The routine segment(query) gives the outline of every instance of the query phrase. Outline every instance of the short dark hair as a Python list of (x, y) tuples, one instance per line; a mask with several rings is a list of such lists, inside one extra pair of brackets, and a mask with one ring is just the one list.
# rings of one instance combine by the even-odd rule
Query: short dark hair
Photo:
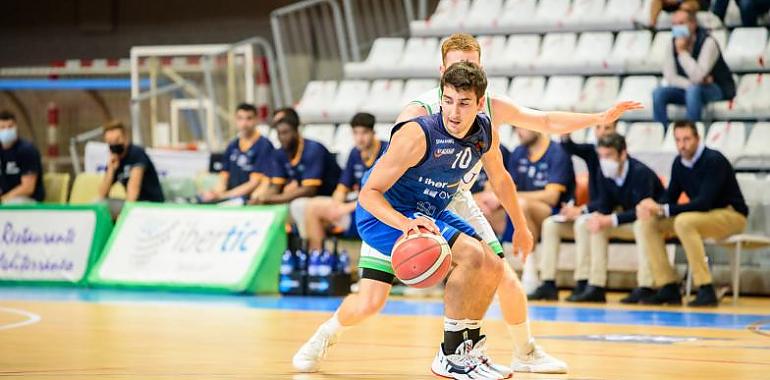
[(442, 89), (449, 84), (457, 90), (462, 91), (472, 90), (477, 96), (479, 100), (485, 93), (487, 86), (487, 80), (486, 75), (480, 67), (474, 63), (463, 61), (459, 61), (448, 67), (442, 76), (440, 85)]
[(255, 115), (258, 113), (257, 108), (253, 105), (249, 103), (241, 103), (236, 107), (236, 112), (239, 111), (245, 111), (254, 113)]
[(350, 123), (352, 128), (359, 127), (363, 127), (374, 130), (375, 116), (369, 113), (361, 112), (354, 115)]
[(121, 122), (117, 120), (112, 120), (105, 123), (102, 127), (103, 133), (105, 133), (109, 131), (118, 129), (122, 131), (124, 135), (126, 133), (126, 129), (122, 122)]
[(681, 128), (687, 128), (691, 129), (693, 133), (696, 137), (700, 137), (699, 134), (696, 124), (694, 122), (687, 120), (684, 120), (680, 121), (676, 121), (673, 126), (674, 130)]
[(285, 107), (281, 108), (275, 109), (272, 115), (274, 119), (279, 113), (283, 113), (282, 119), (289, 119), (293, 125), (299, 126), (300, 122), (299, 116), (297, 112), (294, 108), (290, 107)]
[(284, 124), (289, 125), (292, 129), (296, 131), (299, 129), (299, 125), (297, 124), (295, 120), (290, 117), (283, 117), (274, 122), (272, 125), (273, 128), (277, 128), (279, 125)]
[(1, 111), (0, 112), (0, 120), (7, 121), (16, 121), (16, 117), (15, 116), (12, 112), (5, 110)]
[(610, 133), (601, 137), (597, 142), (597, 146), (600, 147), (615, 149), (618, 153), (618, 154), (622, 154), (627, 148), (626, 140), (623, 136), (617, 133)]

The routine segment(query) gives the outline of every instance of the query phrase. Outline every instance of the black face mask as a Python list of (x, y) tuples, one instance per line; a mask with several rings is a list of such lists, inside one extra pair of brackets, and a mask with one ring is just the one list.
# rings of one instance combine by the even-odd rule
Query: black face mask
[(125, 148), (127, 148), (122, 144), (110, 144), (109, 147), (110, 151), (114, 154), (121, 155), (125, 152)]

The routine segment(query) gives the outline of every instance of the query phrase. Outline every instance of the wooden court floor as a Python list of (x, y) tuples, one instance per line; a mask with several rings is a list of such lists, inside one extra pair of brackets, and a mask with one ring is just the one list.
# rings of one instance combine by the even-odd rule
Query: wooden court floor
[[(125, 300), (102, 301), (19, 299), (0, 288), (0, 377), (32, 379), (413, 379), (433, 379), (429, 367), (441, 338), (441, 317), (432, 315), (381, 315), (347, 332), (328, 357), (321, 374), (294, 374), (290, 363), (293, 353), (321, 322), (330, 316), (329, 312), (264, 309), (231, 304), (172, 302)], [(742, 299), (739, 307), (726, 306), (712, 311), (684, 314), (680, 318), (710, 318), (714, 311), (738, 321), (742, 315), (768, 316), (753, 327), (727, 328), (651, 326), (640, 320), (631, 324), (558, 321), (558, 313), (569, 315), (576, 310), (573, 306), (543, 307), (544, 312), (557, 314), (551, 321), (534, 320), (533, 329), (539, 343), (551, 353), (568, 362), (571, 371), (566, 375), (541, 375), (515, 374), (515, 379), (770, 379), (770, 321), (770, 299)], [(490, 318), (484, 325), (492, 358), (502, 363), (510, 361), (511, 345), (504, 325), (499, 318)], [(593, 307), (602, 312), (613, 308), (632, 315), (643, 308), (614, 305)], [(546, 304), (533, 304), (534, 309)]]

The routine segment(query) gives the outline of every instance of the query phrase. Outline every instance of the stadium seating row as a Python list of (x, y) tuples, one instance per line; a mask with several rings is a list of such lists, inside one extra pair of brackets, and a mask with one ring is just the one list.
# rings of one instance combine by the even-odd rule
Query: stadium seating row
[[(475, 34), (532, 33), (554, 31), (612, 31), (633, 29), (635, 20), (647, 22), (651, 0), (482, 0), (441, 0), (433, 14), (426, 20), (419, 20), (409, 23), (412, 36), (443, 36), (462, 31)], [(710, 28), (732, 27), (741, 25), (740, 14), (737, 6), (731, 0), (725, 19), (725, 25), (712, 13), (704, 11), (698, 13), (698, 20), (700, 24)], [(671, 24), (670, 14), (662, 13), (656, 26), (660, 29), (670, 28)]]
[[(479, 36), (478, 40), (482, 48), (482, 62), (488, 75), (528, 75), (581, 74), (586, 75), (644, 73), (660, 73), (666, 51), (671, 45), (671, 31), (653, 33), (647, 30), (633, 31), (623, 31), (614, 36), (612, 32), (549, 33), (542, 37), (536, 34)], [(400, 38), (378, 38), (374, 43), (366, 61), (349, 63), (344, 66), (345, 77), (351, 79), (435, 77), (440, 59), (440, 44), (438, 38), (411, 37), (407, 40)], [(768, 29), (764, 27), (736, 28), (730, 34), (725, 30), (716, 30), (711, 33), (718, 42), (731, 69), (735, 72), (757, 72), (767, 70), (770, 59), (770, 45), (768, 41)]]
[[(585, 79), (581, 76), (552, 76), (547, 79), (543, 76), (517, 76), (510, 81), (505, 77), (490, 77), (489, 88), (493, 94), (506, 94), (517, 104), (538, 109), (589, 112), (595, 112), (605, 110), (618, 100), (636, 100), (644, 104), (646, 109), (625, 114), (624, 120), (652, 120), (652, 92), (660, 84), (657, 76), (629, 76), (622, 80), (617, 76), (596, 76)], [(402, 107), (423, 92), (437, 85), (437, 80), (425, 79), (396, 80), (381, 79), (370, 82), (365, 80), (313, 81), (308, 84), (297, 107), (303, 121), (307, 123), (345, 123), (357, 112), (364, 111), (374, 114), (379, 121), (388, 122), (395, 120)], [(738, 87), (736, 97), (731, 101), (710, 103), (705, 117), (720, 120), (761, 119), (770, 117), (770, 82), (765, 74), (746, 74), (736, 80)], [(672, 117), (677, 118), (679, 113), (683, 115), (683, 107), (671, 106)]]

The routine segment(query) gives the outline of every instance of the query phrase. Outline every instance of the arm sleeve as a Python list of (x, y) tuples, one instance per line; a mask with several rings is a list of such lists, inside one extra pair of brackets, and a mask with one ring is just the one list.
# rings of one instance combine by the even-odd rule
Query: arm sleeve
[(258, 152), (255, 157), (252, 167), (253, 167), (252, 173), (259, 174), (265, 176), (270, 176), (274, 153), (274, 150), (269, 142), (260, 146)]
[(566, 191), (570, 186), (570, 181), (574, 181), (574, 176), (571, 158), (565, 153), (562, 151), (555, 154), (550, 164), (547, 181), (548, 185), (559, 185), (562, 189), (562, 191)]
[(353, 189), (354, 185), (354, 161), (354, 157), (357, 153), (357, 149), (353, 148), (350, 153), (344, 169), (341, 174), (339, 184), (344, 186), (348, 189)]
[(720, 52), (717, 43), (713, 37), (709, 37), (704, 41), (699, 55), (697, 61), (688, 53), (677, 53), (677, 59), (691, 82), (701, 83), (706, 76), (710, 73), (719, 56)]
[(672, 42), (668, 46), (668, 54), (666, 54), (663, 66), (663, 76), (669, 86), (685, 89), (691, 84), (688, 78), (682, 76), (678, 74), (675, 61), (676, 58), (673, 54), (673, 47), (671, 46)]
[(274, 184), (281, 185), (285, 184), (289, 182), (288, 174), (285, 169), (286, 159), (281, 151), (275, 150), (272, 156), (273, 157), (272, 161), (269, 165), (269, 175), (271, 178), (271, 183)]
[(21, 175), (37, 174), (39, 176), (39, 180), (42, 180), (42, 168), (41, 157), (39, 153), (35, 147), (31, 147), (27, 149), (21, 150), (17, 161), (20, 171)]
[[(313, 149), (308, 156), (307, 162), (304, 162), (305, 168), (300, 179), (302, 186), (321, 186), (324, 176), (324, 167), (326, 160), (324, 156), (325, 152), (321, 149)], [(309, 148), (307, 145), (305, 149)]]
[(221, 172), (229, 172), (231, 168), (229, 157), (230, 157), (232, 150), (231, 151), (232, 145), (228, 145), (223, 154), (222, 164), (222, 168)]

